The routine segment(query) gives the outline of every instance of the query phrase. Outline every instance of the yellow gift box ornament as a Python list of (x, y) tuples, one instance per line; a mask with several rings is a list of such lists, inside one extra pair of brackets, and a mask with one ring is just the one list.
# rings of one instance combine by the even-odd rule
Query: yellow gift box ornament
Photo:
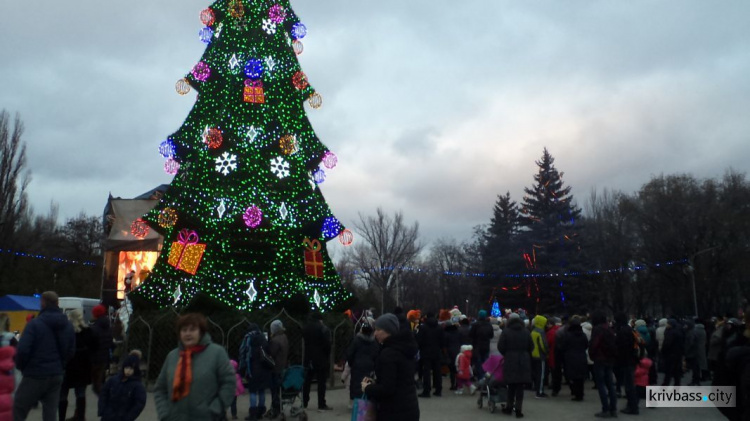
[(205, 251), (206, 245), (198, 243), (199, 238), (196, 232), (192, 230), (184, 229), (179, 232), (177, 241), (173, 242), (168, 257), (168, 263), (178, 269), (194, 275), (197, 271), (200, 262)]

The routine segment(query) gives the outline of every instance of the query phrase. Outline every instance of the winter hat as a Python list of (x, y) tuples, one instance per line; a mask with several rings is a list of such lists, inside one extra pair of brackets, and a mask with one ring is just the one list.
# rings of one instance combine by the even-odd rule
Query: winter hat
[(666, 327), (667, 323), (667, 319), (665, 318), (663, 318), (659, 320), (658, 325), (661, 327)]
[(277, 319), (272, 322), (270, 326), (270, 330), (272, 335), (274, 335), (280, 332), (283, 332), (285, 329), (282, 322), (280, 322), (282, 321)]
[(98, 319), (101, 317), (105, 316), (107, 313), (107, 309), (104, 305), (100, 304), (99, 304), (92, 309), (92, 315), (94, 319)]
[(472, 345), (462, 345), (460, 348), (460, 352), (463, 353), (465, 351), (472, 351), (473, 349)]
[(517, 313), (511, 313), (508, 318), (509, 320), (520, 319), (520, 315)]
[(645, 326), (647, 325), (644, 319), (639, 319), (635, 321), (635, 325), (636, 327)]
[(482, 309), (483, 310), (479, 310), (478, 314), (478, 318), (479, 320), (483, 320), (486, 319), (487, 315), (487, 311)]
[(132, 368), (134, 371), (132, 376), (140, 376), (140, 359), (137, 355), (129, 354), (123, 362), (122, 367), (123, 371), (126, 368)]
[(399, 330), (399, 322), (396, 316), (391, 313), (387, 313), (382, 315), (376, 320), (375, 324), (375, 328), (385, 331), (391, 335), (397, 334)]

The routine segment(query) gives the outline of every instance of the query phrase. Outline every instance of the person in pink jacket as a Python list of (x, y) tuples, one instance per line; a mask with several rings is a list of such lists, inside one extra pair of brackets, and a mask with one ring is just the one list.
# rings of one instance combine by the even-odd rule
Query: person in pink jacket
[(239, 366), (238, 362), (234, 360), (230, 360), (230, 364), (231, 364), (235, 372), (236, 380), (236, 386), (235, 397), (232, 402), (230, 407), (233, 421), (237, 419), (237, 406), (236, 404), (237, 400), (237, 396), (244, 394), (245, 390), (244, 386), (242, 382), (242, 379), (238, 372), (238, 366)]
[(635, 370), (634, 381), (636, 387), (636, 391), (638, 399), (646, 399), (646, 388), (649, 384), (649, 376), (653, 362), (645, 354), (640, 360)]
[(457, 371), (456, 377), (457, 381), (456, 380), (457, 389), (454, 394), (463, 394), (465, 386), (471, 388), (472, 384), (471, 379), (473, 376), (473, 371), (471, 367), (472, 353), (473, 348), (472, 345), (464, 345), (460, 347), (460, 352), (457, 357), (455, 362)]

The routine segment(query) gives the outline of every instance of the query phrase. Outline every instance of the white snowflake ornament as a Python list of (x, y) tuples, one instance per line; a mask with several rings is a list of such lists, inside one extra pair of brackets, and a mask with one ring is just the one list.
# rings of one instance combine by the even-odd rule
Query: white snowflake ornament
[(290, 175), (290, 164), (281, 157), (274, 158), (270, 162), (271, 168), (271, 172), (281, 179), (282, 179)]
[(225, 152), (219, 157), (215, 159), (216, 166), (216, 170), (224, 175), (228, 175), (231, 171), (237, 169), (236, 155), (231, 155), (227, 152)]
[(269, 19), (263, 19), (262, 24), (262, 29), (269, 35), (274, 35), (276, 32), (276, 24)]

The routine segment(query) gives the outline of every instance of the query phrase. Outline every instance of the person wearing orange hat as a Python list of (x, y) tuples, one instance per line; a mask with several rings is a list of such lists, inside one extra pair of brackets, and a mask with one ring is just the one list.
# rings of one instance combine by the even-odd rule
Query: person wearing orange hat
[(96, 306), (92, 309), (92, 315), (94, 319), (91, 325), (91, 330), (93, 334), (96, 347), (91, 353), (92, 375), (92, 389), (98, 396), (101, 391), (105, 378), (105, 372), (110, 362), (110, 354), (114, 346), (111, 324), (108, 315), (108, 311), (106, 306), (101, 304)]

